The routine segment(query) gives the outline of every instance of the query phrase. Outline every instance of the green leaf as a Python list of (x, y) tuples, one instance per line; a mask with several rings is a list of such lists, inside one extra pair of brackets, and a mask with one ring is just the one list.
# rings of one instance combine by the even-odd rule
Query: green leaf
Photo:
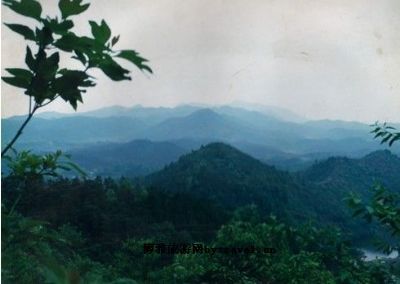
[(396, 133), (392, 139), (390, 140), (389, 145), (390, 146), (392, 146), (394, 142), (398, 141), (399, 139), (400, 141), (400, 133)]
[(95, 84), (85, 72), (76, 70), (71, 70), (63, 69), (58, 72), (61, 76), (56, 79), (53, 85), (53, 90), (60, 94), (61, 98), (70, 103), (72, 107), (76, 110), (78, 101), (82, 102), (82, 98), (81, 93), (85, 92), (84, 88), (93, 87)]
[(31, 82), (23, 78), (19, 77), (2, 77), (3, 81), (11, 85), (19, 88), (28, 89)]
[(111, 43), (112, 48), (119, 40), (120, 36), (119, 35), (114, 37), (113, 36)]
[(40, 60), (38, 65), (37, 72), (41, 76), (46, 79), (50, 79), (54, 77), (58, 69), (59, 58), (59, 54), (57, 51), (47, 58), (45, 57), (41, 60)]
[(86, 65), (87, 61), (86, 57), (85, 56), (82, 52), (76, 50), (74, 51), (76, 55), (76, 56), (71, 57), (78, 60), (84, 65)]
[(380, 143), (380, 144), (384, 144), (385, 143), (391, 138), (393, 134), (389, 133), (388, 133), (385, 138), (383, 138), (381, 142)]
[(64, 19), (68, 17), (73, 15), (77, 15), (87, 10), (90, 5), (89, 3), (81, 5), (82, 1), (83, 0), (60, 0), (59, 3), (59, 8)]
[(70, 52), (75, 51), (79, 51), (86, 54), (91, 53), (95, 50), (100, 52), (104, 49), (104, 45), (102, 44), (99, 45), (95, 40), (88, 37), (80, 37), (71, 32), (69, 32), (61, 37), (61, 38), (54, 43), (54, 47), (55, 46), (64, 51)]
[(123, 68), (110, 57), (108, 57), (100, 62), (98, 66), (109, 78), (115, 81), (130, 80), (131, 80), (130, 76), (126, 75), (129, 74), (129, 70), (127, 70)]
[(15, 12), (19, 14), (24, 16), (33, 18), (40, 21), (41, 19), (42, 8), (39, 2), (38, 2), (34, 0), (23, 0), (19, 1), (11, 0), (3, 0), (3, 4), (11, 9)]
[(36, 71), (36, 61), (33, 56), (32, 53), (31, 49), (29, 47), (28, 45), (26, 53), (25, 61), (30, 70), (35, 71)]
[(139, 56), (139, 53), (138, 53), (133, 50), (121, 50), (116, 56), (120, 58), (122, 58), (129, 61), (135, 65), (141, 70), (146, 70), (151, 73), (153, 73), (152, 69), (148, 66), (143, 63), (148, 62), (148, 60)]
[(5, 23), (5, 25), (13, 31), (23, 36), (26, 40), (30, 40), (35, 41), (36, 39), (34, 32), (28, 27), (24, 25), (16, 24), (9, 24)]
[(73, 33), (70, 33), (63, 35), (61, 38), (54, 43), (55, 46), (64, 51), (71, 52), (76, 48), (80, 48), (79, 47), (80, 38)]
[(47, 18), (47, 19), (43, 21), (44, 25), (48, 28), (53, 32), (57, 34), (62, 35), (66, 34), (72, 27), (73, 29), (74, 23), (70, 20), (66, 20), (59, 22), (58, 23), (58, 19), (53, 19)]
[(105, 21), (103, 20), (102, 20), (100, 25), (93, 21), (89, 21), (91, 28), (92, 35), (93, 35), (97, 42), (104, 44), (108, 41), (111, 36), (111, 31), (109, 27)]
[(54, 41), (52, 33), (52, 30), (46, 26), (45, 26), (41, 29), (36, 28), (36, 37), (40, 45), (41, 46), (45, 47), (47, 45), (53, 42)]
[(48, 79), (44, 78), (41, 76), (35, 76), (32, 80), (31, 85), (28, 91), (27, 90), (27, 95), (32, 96), (34, 97), (35, 101), (39, 104), (40, 104), (45, 100), (54, 98), (55, 94), (50, 90), (49, 89), (49, 85), (50, 81)]
[(29, 80), (31, 80), (33, 76), (33, 73), (30, 71), (25, 69), (17, 68), (6, 68), (6, 71), (13, 75), (17, 77), (20, 77)]

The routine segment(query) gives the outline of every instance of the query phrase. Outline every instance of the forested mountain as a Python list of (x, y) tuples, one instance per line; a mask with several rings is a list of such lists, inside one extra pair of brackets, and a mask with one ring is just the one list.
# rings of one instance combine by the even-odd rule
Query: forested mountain
[(355, 220), (351, 217), (351, 213), (344, 200), (351, 191), (365, 198), (371, 197), (373, 182), (381, 182), (396, 191), (400, 188), (400, 175), (397, 170), (400, 164), (400, 158), (388, 151), (377, 151), (359, 159), (335, 157), (316, 163), (307, 170), (293, 174), (278, 170), (259, 161), (223, 143), (214, 143), (202, 147), (198, 150), (183, 156), (177, 161), (159, 171), (144, 178), (145, 184), (170, 192), (188, 192), (197, 196), (208, 198), (229, 208), (254, 203), (265, 211), (301, 221), (313, 219), (317, 222), (339, 226), (348, 232), (352, 231), (359, 238), (363, 238), (370, 233), (371, 227), (363, 228), (363, 221)]
[(352, 159), (344, 157), (332, 157), (323, 161), (316, 163), (305, 171), (301, 173), (304, 179), (317, 185), (323, 187), (335, 188), (338, 190), (348, 191), (353, 190), (359, 192), (365, 191), (372, 186), (374, 182), (379, 182), (394, 190), (400, 190), (400, 158), (387, 150), (382, 150), (373, 152), (359, 159)]
[[(207, 265), (202, 266), (205, 259), (194, 256), (193, 262), (170, 256), (159, 256), (150, 261), (142, 252), (145, 242), (203, 242), (215, 245), (230, 243), (234, 245), (253, 244), (255, 240), (265, 245), (272, 239), (272, 244), (281, 251), (275, 259), (277, 269), (283, 265), (290, 265), (286, 257), (299, 256), (298, 247), (309, 256), (299, 260), (304, 266), (301, 271), (311, 271), (307, 263), (311, 257), (321, 263), (317, 274), (306, 279), (343, 279), (345, 266), (354, 270), (364, 265), (358, 253), (350, 251), (341, 234), (332, 229), (324, 231), (323, 226), (338, 226), (347, 240), (357, 240), (357, 246), (370, 245), (372, 237), (387, 237), (382, 229), (354, 218), (344, 199), (353, 191), (366, 200), (372, 195), (371, 187), (376, 180), (399, 193), (400, 178), (399, 174), (400, 158), (387, 150), (372, 152), (379, 144), (368, 136), (368, 126), (362, 124), (334, 121), (292, 122), (259, 112), (226, 106), (211, 108), (185, 106), (177, 109), (161, 108), (112, 108), (79, 116), (66, 116), (50, 113), (34, 120), (17, 146), (41, 153), (63, 147), (73, 160), (89, 173), (89, 180), (60, 178), (56, 180), (32, 179), (29, 184), (21, 183), (18, 176), (11, 175), (4, 179), (3, 202), (6, 209), (15, 205), (21, 215), (10, 215), (5, 226), (17, 230), (12, 235), (29, 235), (33, 232), (18, 225), (21, 220), (30, 224), (30, 217), (51, 223), (47, 236), (67, 240), (78, 254), (71, 258), (64, 248), (54, 247), (59, 263), (68, 259), (82, 271), (95, 270), (107, 280), (122, 276), (161, 283), (176, 282), (174, 278), (198, 281), (209, 277), (226, 279)], [(21, 266), (31, 263), (31, 257), (21, 256), (28, 245), (21, 241), (21, 247), (10, 247), (6, 254), (11, 259), (23, 259)], [(2, 121), (6, 141), (21, 122), (20, 116)], [(20, 279), (41, 279), (37, 263), (31, 265)], [(232, 259), (219, 257), (206, 260), (221, 271), (226, 262)], [(358, 274), (361, 283), (377, 274), (364, 267)], [(337, 253), (338, 242), (344, 250), (340, 253), (343, 257), (331, 267), (331, 260)], [(284, 283), (287, 273), (279, 273), (273, 268), (278, 283)], [(228, 270), (239, 275), (237, 271), (252, 271), (238, 263), (238, 267)], [(130, 178), (118, 180), (93, 178), (98, 175)], [(184, 275), (173, 272), (177, 266), (186, 271)], [(254, 279), (264, 279), (270, 272), (258, 274)], [(249, 239), (243, 243), (242, 237), (248, 238), (243, 232), (250, 232)], [(329, 273), (319, 278), (321, 269)], [(12, 271), (21, 270), (18, 263)], [(192, 265), (199, 269), (192, 274)], [(263, 261), (252, 262), (257, 267)], [(310, 222), (315, 225), (298, 226)], [(292, 173), (281, 169), (292, 169)]]
[(183, 156), (179, 160), (160, 171), (150, 175), (145, 178), (145, 183), (170, 192), (189, 192), (200, 197), (205, 197), (231, 208), (254, 203), (260, 207), (270, 212), (283, 212), (288, 201), (288, 190), (296, 186), (293, 182), (288, 174), (277, 170), (258, 161), (223, 143), (214, 143), (203, 147), (198, 150)]
[[(335, 153), (359, 156), (377, 143), (367, 141), (357, 130), (360, 125), (341, 122), (313, 122), (316, 126), (276, 120), (261, 113), (221, 106), (219, 109), (184, 109), (181, 116), (172, 116), (168, 110), (153, 120), (138, 116), (79, 116), (39, 118), (26, 134), (28, 140), (19, 144), (32, 147), (39, 151), (64, 145), (73, 160), (88, 171), (90, 179), (82, 181), (63, 178), (56, 180), (32, 179), (29, 184), (21, 183), (18, 176), (11, 175), (3, 180), (3, 195), (5, 208), (12, 208), (18, 199), (17, 210), (25, 216), (49, 222), (52, 226), (47, 236), (70, 241), (78, 255), (73, 258), (64, 252), (68, 250), (54, 247), (59, 263), (68, 259), (82, 269), (96, 270), (106, 279), (124, 276), (145, 281), (169, 283), (177, 275), (186, 281), (208, 279), (208, 275), (224, 278), (207, 265), (202, 266), (204, 259), (195, 257), (191, 263), (169, 256), (160, 256), (150, 261), (142, 252), (145, 242), (190, 242), (199, 241), (214, 245), (229, 244), (243, 246), (243, 232), (251, 232), (246, 243), (251, 244), (256, 240), (267, 246), (265, 236), (271, 236), (273, 246), (282, 251), (275, 260), (277, 269), (282, 265), (288, 265), (287, 256), (298, 255), (298, 247), (309, 256), (299, 260), (305, 266), (302, 270), (311, 271), (306, 264), (311, 256), (322, 265), (314, 271), (337, 271), (321, 279), (342, 279), (344, 266), (358, 269), (363, 265), (358, 254), (349, 250), (348, 243), (344, 243), (341, 235), (332, 229), (324, 231), (323, 226), (332, 225), (341, 228), (345, 238), (356, 240), (358, 246), (368, 245), (374, 236), (385, 236), (381, 229), (354, 218), (344, 199), (352, 190), (365, 198), (371, 195), (370, 188), (374, 181), (379, 181), (396, 191), (399, 187), (399, 158), (388, 151), (373, 152), (361, 158), (339, 157)], [(29, 223), (30, 219), (17, 215), (9, 215), (6, 226), (17, 230), (12, 235), (28, 235), (33, 233), (17, 224), (22, 221)], [(10, 247), (6, 255), (11, 259), (23, 259), (21, 266), (31, 262), (31, 257), (22, 256), (27, 244), (21, 241), (21, 247)], [(20, 279), (40, 279), (38, 264), (33, 264)], [(131, 185), (132, 180), (93, 179), (94, 175), (135, 177), (136, 186)], [(206, 260), (221, 271), (230, 257)], [(332, 269), (331, 260), (337, 253), (338, 242), (345, 251)], [(15, 126), (21, 118), (12, 118), (5, 123), (6, 131)], [(360, 283), (374, 275), (363, 267)], [(272, 163), (283, 168), (304, 169), (296, 172), (286, 172), (268, 164)], [(187, 270), (185, 276), (170, 271), (177, 267)], [(274, 268), (278, 281), (285, 281), (287, 273), (278, 273)], [(52, 134), (40, 135), (40, 128), (45, 125)], [(232, 272), (249, 270), (239, 264)], [(283, 223), (277, 222), (274, 216), (267, 224), (266, 218), (271, 213)], [(264, 272), (253, 279), (263, 279), (271, 272)], [(319, 123), (331, 130), (318, 131)], [(314, 221), (315, 227), (298, 225)], [(200, 271), (190, 275), (193, 264)], [(85, 126), (80, 130), (74, 129), (80, 123)], [(13, 271), (20, 271), (20, 266), (14, 266)], [(256, 266), (263, 261), (252, 262)], [(306, 279), (320, 279), (312, 276)]]
[[(316, 163), (305, 171), (298, 174), (304, 182), (315, 188), (315, 197), (311, 200), (323, 200), (324, 208), (321, 212), (327, 220), (332, 220), (337, 224), (355, 222), (343, 198), (348, 197), (350, 192), (355, 193), (364, 200), (369, 200), (373, 193), (372, 187), (378, 183), (384, 185), (393, 192), (400, 193), (400, 158), (387, 150), (383, 150), (371, 153), (359, 159), (352, 159), (344, 157), (332, 157), (323, 161)], [(356, 231), (361, 232), (363, 228), (356, 224)]]

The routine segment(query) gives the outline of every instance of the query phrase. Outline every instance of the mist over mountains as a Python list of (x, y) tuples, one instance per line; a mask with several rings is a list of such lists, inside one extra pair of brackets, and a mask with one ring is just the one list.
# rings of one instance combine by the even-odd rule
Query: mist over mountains
[[(56, 113), (42, 113), (32, 120), (17, 145), (20, 149), (30, 149), (40, 152), (62, 149), (91, 176), (129, 177), (140, 184), (171, 193), (181, 193), (207, 199), (229, 210), (248, 204), (255, 204), (265, 212), (272, 212), (282, 217), (302, 221), (311, 218), (322, 223), (337, 225), (347, 231), (357, 232), (356, 238), (367, 239), (374, 227), (365, 227), (363, 223), (351, 217), (351, 213), (344, 200), (351, 190), (366, 200), (371, 197), (371, 187), (377, 180), (394, 191), (400, 188), (400, 162), (398, 145), (386, 150), (370, 133), (371, 127), (363, 123), (329, 120), (309, 121), (289, 112), (285, 118), (285, 110), (247, 106), (228, 106), (208, 107), (192, 105), (185, 105), (173, 108), (150, 108), (139, 106), (128, 108), (116, 106), (76, 115), (67, 115)], [(14, 117), (2, 120), (3, 143), (10, 140), (23, 118)]]
[[(38, 114), (27, 127), (15, 148), (30, 149), (37, 151), (47, 151), (62, 149), (72, 154), (74, 159), (87, 165), (90, 170), (97, 173), (123, 174), (115, 168), (130, 166), (138, 170), (130, 171), (133, 176), (152, 172), (177, 159), (179, 155), (190, 151), (212, 142), (225, 142), (258, 159), (283, 169), (294, 170), (303, 169), (318, 160), (333, 156), (360, 157), (383, 147), (369, 133), (371, 128), (363, 123), (328, 120), (310, 121), (284, 109), (236, 103), (231, 105), (208, 107), (193, 105), (184, 105), (172, 108), (160, 107), (144, 107), (140, 106), (128, 107), (114, 106), (79, 114), (64, 114), (51, 112)], [(2, 120), (2, 143), (9, 141), (20, 125), (23, 117), (12, 117)], [(137, 154), (152, 148), (152, 154), (143, 159)], [(178, 154), (169, 156), (163, 155), (165, 151)], [(123, 155), (132, 150), (136, 155)], [(170, 145), (174, 150), (166, 150), (166, 145)], [(392, 151), (399, 154), (399, 149), (394, 147)], [(89, 158), (97, 156), (95, 160)], [(119, 154), (125, 157), (119, 158)], [(158, 159), (157, 163), (152, 161)]]

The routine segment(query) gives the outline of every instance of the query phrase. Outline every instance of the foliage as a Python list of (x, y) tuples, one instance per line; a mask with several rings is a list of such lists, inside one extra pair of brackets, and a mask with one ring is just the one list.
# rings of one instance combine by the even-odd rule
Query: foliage
[(281, 205), (287, 203), (289, 191), (297, 189), (297, 185), (289, 174), (278, 170), (273, 167), (268, 166), (249, 156), (226, 144), (220, 143), (212, 143), (202, 147), (198, 150), (183, 156), (176, 162), (171, 164), (160, 171), (150, 175), (145, 178), (145, 183), (172, 192), (180, 191), (194, 193), (196, 196), (208, 198), (226, 207), (231, 209), (236, 207), (254, 203), (265, 212), (271, 212), (284, 215), (285, 213)]
[[(73, 108), (77, 109), (77, 102), (82, 100), (82, 93), (86, 92), (86, 88), (95, 86), (94, 78), (86, 72), (92, 68), (99, 68), (110, 78), (117, 81), (130, 80), (129, 71), (120, 66), (114, 59), (121, 58), (131, 62), (141, 70), (152, 71), (144, 62), (148, 61), (132, 50), (113, 50), (114, 45), (118, 42), (119, 36), (112, 37), (110, 28), (104, 20), (99, 24), (94, 21), (89, 21), (91, 28), (92, 36), (78, 36), (72, 30), (74, 23), (69, 17), (83, 13), (88, 8), (90, 4), (81, 4), (82, 0), (71, 1), (65, 0), (59, 0), (59, 9), (62, 16), (61, 18), (42, 15), (42, 8), (39, 2), (32, 0), (17, 1), (13, 0), (4, 0), (3, 4), (18, 14), (35, 19), (39, 24), (35, 29), (19, 24), (5, 24), (13, 31), (23, 36), (26, 40), (35, 42), (38, 51), (34, 54), (28, 45), (25, 59), (28, 69), (10, 68), (6, 70), (14, 77), (2, 77), (5, 82), (19, 88), (25, 89), (25, 94), (33, 98), (37, 105), (41, 106), (46, 101), (53, 101), (57, 96), (70, 103)], [(83, 65), (84, 70), (72, 70), (60, 67), (60, 52), (66, 52)]]
[[(382, 184), (378, 183), (373, 186), (373, 195), (369, 204), (365, 204), (359, 196), (353, 193), (346, 199), (349, 206), (354, 212), (353, 216), (360, 216), (370, 223), (374, 220), (377, 220), (380, 225), (390, 232), (393, 237), (396, 237), (398, 243), (398, 239), (400, 236), (400, 209), (399, 205), (400, 199), (398, 194), (389, 192)], [(381, 127), (377, 122), (374, 126), (375, 128), (371, 133), (376, 133), (374, 138), (383, 137), (381, 143), (389, 143), (389, 146), (400, 139), (399, 133), (391, 131), (396, 129), (384, 123)], [(378, 244), (378, 248), (384, 252), (389, 253), (400, 248), (398, 244), (393, 246), (387, 243), (379, 241)]]
[[(42, 232), (52, 232), (54, 239), (42, 238), (44, 249), (55, 260), (49, 264), (37, 262), (41, 259), (34, 254), (28, 259), (12, 253), (29, 249), (25, 236), (31, 234), (5, 222), (3, 234), (9, 234), (10, 228), (16, 228), (11, 235), (20, 236), (20, 242), (13, 240), (11, 250), (3, 251), (3, 255), (9, 263), (3, 273), (9, 273), (9, 277), (16, 277), (17, 271), (12, 269), (26, 264), (30, 270), (26, 277), (64, 277), (78, 274), (82, 283), (107, 283), (115, 279), (133, 279), (139, 283), (259, 283), (267, 280), (271, 283), (392, 283), (374, 281), (378, 276), (386, 280), (390, 271), (380, 265), (364, 263), (357, 252), (338, 230), (331, 228), (321, 229), (310, 224), (301, 226), (290, 226), (273, 217), (265, 218), (253, 204), (228, 213), (209, 200), (201, 199), (188, 193), (168, 193), (149, 188), (134, 187), (127, 179), (114, 180), (106, 179), (83, 180), (59, 178), (55, 180), (46, 180), (21, 187), (21, 198), (16, 209), (26, 217), (19, 215), (19, 219), (44, 220)], [(200, 242), (211, 247), (242, 247), (251, 246), (276, 248), (277, 253), (273, 255), (253, 254), (228, 255), (222, 254), (208, 255), (204, 254), (172, 255), (143, 254), (143, 243), (187, 243)], [(16, 197), (15, 187), (18, 183), (15, 177), (2, 178), (4, 208), (10, 207)], [(28, 283), (38, 282), (29, 279)]]
[(3, 209), (2, 216), (2, 276), (4, 283), (42, 283), (46, 280), (47, 283), (77, 283), (77, 280), (81, 277), (77, 271), (69, 269), (58, 264), (63, 263), (68, 266), (71, 265), (75, 257), (74, 252), (71, 250), (69, 240), (57, 231), (48, 228), (46, 222), (39, 221), (29, 218), (22, 217), (20, 214), (8, 212)]
[[(399, 205), (400, 199), (397, 193), (390, 192), (380, 183), (376, 183), (373, 188), (373, 196), (367, 204), (361, 199), (359, 195), (352, 193), (346, 198), (348, 205), (353, 211), (353, 216), (360, 216), (370, 223), (375, 220), (379, 225), (391, 233), (391, 236), (396, 240), (389, 242), (381, 240), (374, 241), (377, 248), (387, 254), (400, 249), (399, 241), (400, 233), (400, 209)], [(391, 146), (400, 139), (400, 133), (395, 132), (395, 128), (386, 125), (386, 122), (382, 125), (375, 123), (372, 127), (376, 127), (370, 132), (375, 133), (375, 138), (381, 137), (382, 139), (381, 144), (387, 143)], [(389, 273), (394, 277), (400, 275), (399, 255), (395, 261), (381, 261), (384, 263), (372, 268), (375, 275), (382, 275), (382, 269)]]
[(78, 166), (70, 160), (70, 156), (65, 154), (59, 150), (54, 153), (50, 153), (42, 155), (35, 154), (28, 151), (20, 151), (22, 152), (13, 151), (13, 155), (7, 155), (2, 158), (8, 162), (7, 167), (8, 167), (9, 175), (16, 178), (31, 182), (46, 177), (60, 177), (63, 171), (73, 171), (81, 176), (86, 176), (85, 172)]
[(68, 284), (80, 283), (84, 284), (97, 283), (101, 284), (124, 283), (131, 284), (136, 282), (126, 278), (119, 278), (114, 274), (112, 270), (98, 262), (93, 261), (85, 256), (79, 255), (76, 251), (77, 247), (85, 245), (85, 241), (79, 232), (77, 232), (72, 226), (65, 225), (57, 229), (50, 229), (48, 223), (21, 216), (20, 214), (12, 213), (3, 210), (2, 215), (2, 282), (7, 283), (54, 283), (59, 284), (63, 283)]
[[(18, 14), (34, 19), (37, 23), (37, 27), (33, 28), (20, 24), (8, 23), (4, 24), (13, 31), (21, 35), (28, 41), (33, 42), (35, 47), (33, 51), (27, 44), (25, 60), (28, 69), (20, 68), (7, 68), (6, 71), (12, 76), (2, 77), (3, 81), (13, 86), (24, 90), (24, 94), (29, 97), (29, 105), (28, 116), (14, 137), (2, 152), (2, 157), (22, 133), (24, 128), (38, 109), (45, 106), (60, 97), (76, 110), (79, 102), (83, 102), (82, 94), (86, 92), (88, 88), (95, 86), (95, 78), (87, 72), (91, 69), (96, 68), (101, 70), (104, 74), (114, 81), (131, 80), (130, 71), (121, 66), (115, 59), (122, 59), (130, 62), (142, 71), (152, 72), (151, 68), (146, 64), (147, 60), (143, 58), (135, 50), (115, 50), (114, 46), (119, 41), (119, 36), (112, 37), (111, 29), (103, 19), (100, 24), (90, 20), (91, 36), (82, 36), (75, 34), (72, 30), (74, 23), (71, 17), (82, 13), (89, 8), (89, 4), (83, 4), (81, 0), (60, 0), (58, 5), (62, 18), (42, 15), (42, 6), (37, 0), (3, 0), (3, 4)], [(82, 69), (69, 69), (60, 65), (61, 53), (65, 53), (82, 63)]]
[[(373, 189), (374, 194), (369, 204), (364, 204), (360, 198), (353, 194), (347, 198), (348, 205), (354, 212), (353, 216), (360, 216), (369, 222), (376, 220), (383, 227), (391, 233), (391, 235), (397, 238), (400, 236), (400, 218), (399, 195), (394, 193), (388, 192), (386, 188), (377, 183)], [(378, 243), (378, 248), (389, 254), (391, 252), (395, 250), (399, 250), (400, 246), (398, 244), (394, 246), (383, 242)]]
[(389, 146), (392, 146), (395, 142), (400, 140), (400, 132), (396, 131), (394, 127), (387, 125), (387, 123), (380, 124), (377, 122), (371, 126), (375, 128), (370, 132), (375, 134), (374, 138), (380, 138), (381, 140), (381, 144), (388, 143)]
[[(248, 246), (271, 247), (276, 249), (277, 253), (272, 255), (258, 254), (238, 254), (233, 256), (224, 254), (192, 254), (176, 256), (173, 264), (167, 267), (157, 276), (167, 283), (391, 283), (389, 282), (376, 282), (377, 278), (371, 273), (367, 264), (362, 262), (356, 251), (351, 248), (349, 243), (345, 241), (339, 231), (332, 229), (318, 229), (308, 224), (297, 229), (279, 222), (276, 218), (272, 217), (263, 222), (254, 224), (237, 220), (221, 227), (216, 238), (209, 246), (216, 247), (244, 247)], [(378, 277), (389, 279), (389, 274), (383, 274)]]

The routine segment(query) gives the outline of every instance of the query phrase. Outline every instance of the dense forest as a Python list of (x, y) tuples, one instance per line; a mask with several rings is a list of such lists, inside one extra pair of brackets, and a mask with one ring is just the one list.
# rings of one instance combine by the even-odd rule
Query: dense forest
[[(374, 262), (368, 263), (362, 261), (361, 254), (352, 247), (348, 239), (336, 229), (315, 227), (310, 224), (292, 227), (271, 216), (260, 214), (255, 206), (246, 206), (233, 211), (227, 210), (209, 200), (201, 199), (186, 193), (167, 193), (154, 189), (136, 188), (127, 180), (98, 179), (85, 181), (62, 179), (50, 182), (38, 181), (29, 186), (15, 186), (21, 182), (11, 176), (3, 180), (3, 280), (7, 283), (42, 283), (45, 279), (53, 283), (65, 283), (60, 279), (69, 279), (67, 283), (107, 283), (116, 279), (129, 278), (141, 283), (265, 283), (287, 283), (292, 280), (298, 283), (384, 283), (382, 279), (389, 279), (389, 268)], [(266, 256), (254, 254), (228, 255), (184, 254), (180, 255), (144, 254), (143, 245), (147, 243), (199, 243), (217, 247), (244, 247), (248, 246), (269, 247), (276, 249), (276, 254)], [(22, 197), (13, 211), (4, 208), (11, 208), (20, 193)]]
[[(73, 17), (86, 11), (90, 5), (79, 0), (59, 0), (57, 16), (45, 16), (40, 2), (33, 0), (3, 0), (4, 6), (36, 23), (36, 28), (17, 23), (4, 25), (28, 41), (25, 58), (26, 68), (6, 68), (9, 75), (1, 77), (5, 83), (21, 89), (28, 100), (28, 115), (2, 119), (1, 283), (53, 283), (57, 284), (112, 283), (200, 283), (287, 284), (332, 283), (351, 284), (400, 283), (399, 257), (366, 260), (362, 249), (372, 247), (375, 237), (377, 250), (386, 253), (399, 251), (400, 224), (399, 193), (400, 184), (398, 148), (392, 147), (400, 137), (395, 127), (377, 123), (372, 130), (383, 146), (368, 133), (372, 129), (363, 123), (325, 120), (310, 121), (281, 109), (268, 108), (258, 111), (241, 106), (226, 106), (203, 107), (187, 105), (172, 108), (132, 107), (111, 107), (78, 115), (43, 113), (37, 118), (37, 111), (57, 100), (63, 100), (76, 111), (88, 89), (96, 86), (97, 78), (90, 73), (94, 68), (113, 81), (131, 81), (130, 71), (121, 65), (119, 59), (131, 64), (142, 72), (153, 73), (147, 62), (136, 50), (116, 48), (120, 35), (114, 35), (105, 20), (98, 22), (89, 20), (90, 35), (78, 35)], [(66, 55), (80, 64), (63, 66)]]
[[(351, 160), (343, 158), (328, 159), (297, 175), (283, 172), (260, 162), (226, 144), (213, 143), (182, 157), (177, 162), (156, 173), (134, 180), (125, 178), (115, 179), (98, 177), (94, 179), (64, 178), (45, 178), (28, 167), (22, 176), (15, 170), (2, 179), (3, 213), (3, 264), (2, 273), (5, 283), (40, 283), (46, 281), (53, 283), (115, 283), (291, 283), (384, 283), (392, 283), (398, 267), (379, 260), (365, 263), (360, 247), (360, 239), (368, 243), (372, 233), (382, 237), (383, 230), (351, 217), (351, 212), (343, 199), (345, 195), (325, 181), (322, 187), (316, 188), (321, 179), (332, 180), (326, 175), (336, 175), (335, 184), (355, 183), (344, 164), (353, 163), (367, 168), (386, 158), (398, 162), (399, 158), (385, 151), (372, 154), (360, 160)], [(197, 243), (212, 247), (264, 247), (276, 249), (273, 254), (176, 253), (144, 253), (145, 244), (193, 244)], [(389, 168), (381, 172), (391, 174), (390, 165), (398, 166), (388, 162)], [(305, 183), (305, 177), (314, 183)], [(25, 176), (30, 172), (29, 183)], [(24, 160), (17, 164), (22, 168)], [(333, 167), (336, 171), (327, 171)]]

